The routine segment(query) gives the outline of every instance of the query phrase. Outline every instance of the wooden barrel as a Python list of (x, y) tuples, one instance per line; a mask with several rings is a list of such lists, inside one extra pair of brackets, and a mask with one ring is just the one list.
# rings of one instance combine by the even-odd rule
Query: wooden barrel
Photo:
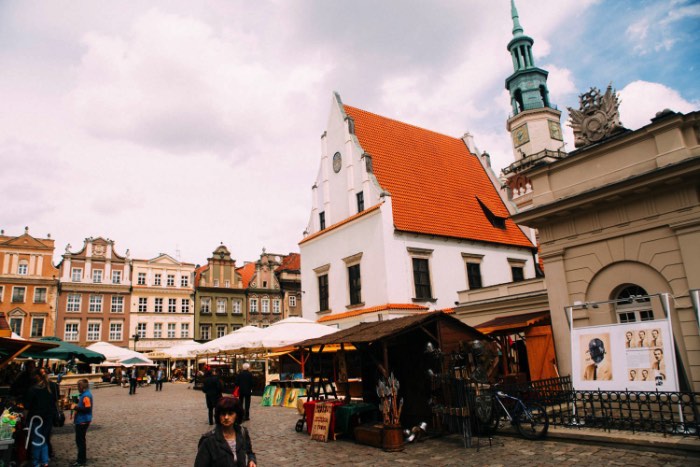
[(402, 451), (404, 448), (403, 433), (401, 425), (383, 425), (382, 447), (384, 451), (391, 452)]

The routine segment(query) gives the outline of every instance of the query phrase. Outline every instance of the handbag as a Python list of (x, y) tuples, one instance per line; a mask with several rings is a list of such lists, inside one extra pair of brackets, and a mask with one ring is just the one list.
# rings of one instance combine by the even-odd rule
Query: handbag
[(63, 427), (65, 423), (65, 415), (63, 411), (61, 410), (57, 410), (56, 416), (53, 421), (53, 426), (56, 427)]

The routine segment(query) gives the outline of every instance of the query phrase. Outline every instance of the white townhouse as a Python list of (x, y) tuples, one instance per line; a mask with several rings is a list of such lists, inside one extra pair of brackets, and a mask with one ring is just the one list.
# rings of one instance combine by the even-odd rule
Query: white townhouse
[(327, 127), (321, 138), (321, 164), (312, 192), (311, 216), (304, 238), (300, 241), (303, 314), (305, 318), (344, 328), (366, 321), (375, 321), (428, 310), (449, 309), (458, 302), (458, 291), (529, 279), (536, 277), (536, 248), (520, 228), (509, 219), (509, 213), (482, 163), (467, 145), (468, 138), (454, 138), (345, 105), (335, 93)]

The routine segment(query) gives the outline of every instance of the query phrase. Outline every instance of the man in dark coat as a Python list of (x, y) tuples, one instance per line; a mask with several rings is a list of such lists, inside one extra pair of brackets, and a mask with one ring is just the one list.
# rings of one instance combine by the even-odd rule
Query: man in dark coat
[(250, 420), (250, 408), (253, 383), (253, 375), (249, 370), (250, 364), (246, 362), (242, 366), (242, 371), (236, 376), (235, 384), (239, 389), (239, 397), (244, 410), (244, 420)]
[(205, 395), (208, 411), (209, 425), (214, 425), (214, 416), (213, 412), (217, 402), (222, 395), (223, 388), (223, 384), (218, 375), (216, 369), (214, 369), (205, 376), (202, 389)]

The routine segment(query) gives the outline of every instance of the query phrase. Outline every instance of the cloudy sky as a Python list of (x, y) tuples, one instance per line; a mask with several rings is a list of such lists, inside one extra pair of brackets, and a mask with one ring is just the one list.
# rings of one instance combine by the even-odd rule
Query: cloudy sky
[[(296, 251), (310, 215), (311, 191), (320, 160), (320, 136), (325, 128), (333, 91), (338, 91), (347, 104), (457, 137), (469, 130), (480, 149), (490, 152), (496, 172), (513, 161), (505, 121), (510, 110), (504, 80), (513, 70), (506, 46), (512, 31), (509, 0), (275, 0), (59, 1), (5, 0), (0, 2), (0, 197), (0, 227), (8, 234), (20, 234), (27, 225), (32, 235), (55, 237), (57, 260), (69, 242), (76, 251), (86, 236), (104, 236), (115, 240), (120, 254), (130, 248), (132, 257), (149, 258), (163, 252), (200, 265), (222, 241), (239, 262), (257, 259), (263, 247), (278, 254)], [(560, 109), (578, 106), (578, 95), (593, 86), (604, 88), (611, 82), (621, 95), (621, 121), (627, 128), (638, 129), (664, 107), (683, 112), (700, 109), (699, 50), (700, 2), (689, 0), (521, 0), (517, 1), (524, 32), (534, 38), (535, 64), (548, 70), (551, 99)], [(573, 150), (573, 139), (567, 127), (568, 149)]]

